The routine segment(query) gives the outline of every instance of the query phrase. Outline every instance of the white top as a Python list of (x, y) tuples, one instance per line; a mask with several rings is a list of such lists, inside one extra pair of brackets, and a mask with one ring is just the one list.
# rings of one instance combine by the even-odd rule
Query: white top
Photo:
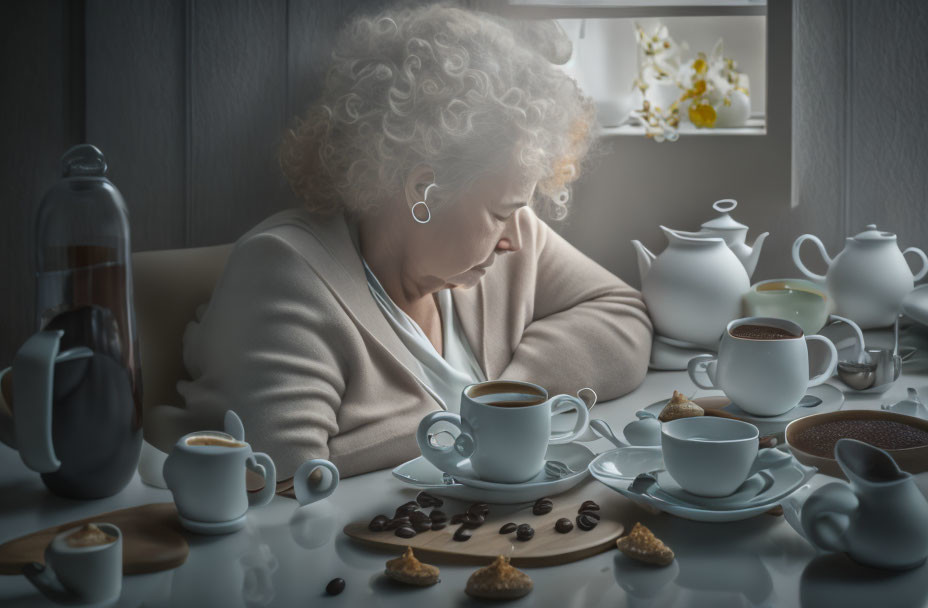
[(425, 378), (436, 398), (444, 404), (446, 411), (459, 412), (461, 391), (469, 384), (485, 381), (485, 376), (463, 332), (460, 320), (454, 311), (450, 289), (446, 288), (437, 292), (441, 318), (444, 358), (440, 355), (418, 324), (393, 302), (363, 258), (362, 259), (370, 290), (387, 319), (394, 328), (401, 340), (418, 361), (422, 372), (419, 376)]

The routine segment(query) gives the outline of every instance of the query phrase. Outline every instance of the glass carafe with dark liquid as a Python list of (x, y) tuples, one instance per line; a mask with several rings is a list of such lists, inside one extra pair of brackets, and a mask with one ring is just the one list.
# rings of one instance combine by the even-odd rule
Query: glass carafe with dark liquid
[(21, 348), (14, 359), (9, 377), (2, 377), (5, 397), (11, 394), (13, 416), (0, 417), (0, 426), (11, 426), (16, 448), (28, 467), (41, 473), (44, 483), (53, 493), (74, 498), (99, 498), (115, 494), (128, 484), (138, 463), (142, 436), (142, 392), (138, 342), (133, 304), (128, 215), (121, 194), (105, 176), (106, 163), (101, 151), (86, 143), (69, 149), (62, 158), (62, 178), (47, 192), (39, 209), (36, 225), (36, 333)]

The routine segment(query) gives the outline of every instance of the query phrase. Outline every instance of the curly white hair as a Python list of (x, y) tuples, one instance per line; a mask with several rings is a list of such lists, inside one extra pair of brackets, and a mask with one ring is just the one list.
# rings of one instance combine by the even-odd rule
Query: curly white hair
[(415, 7), (397, 7), (354, 18), (337, 38), (321, 95), (286, 133), (278, 154), (281, 166), (293, 189), (310, 210), (325, 215), (345, 210), (357, 214), (403, 192), (407, 172), (424, 163), (433, 169), (437, 186), (430, 195), (430, 204), (444, 205), (480, 176), (515, 163), (528, 183), (538, 181), (534, 204), (547, 204), (553, 217), (565, 216), (570, 183), (580, 175), (580, 164), (591, 148), (594, 104), (567, 75), (517, 33), (526, 26), (515, 27), (501, 17), (442, 3)]

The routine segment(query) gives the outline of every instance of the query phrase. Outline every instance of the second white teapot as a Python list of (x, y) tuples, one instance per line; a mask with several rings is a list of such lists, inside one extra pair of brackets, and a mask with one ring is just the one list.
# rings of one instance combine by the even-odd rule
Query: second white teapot
[[(826, 285), (829, 292), (833, 296), (837, 314), (850, 318), (863, 329), (882, 327), (893, 324), (899, 312), (902, 300), (914, 287), (914, 282), (923, 278), (928, 272), (928, 256), (920, 249), (912, 246), (900, 252), (895, 234), (877, 229), (876, 224), (869, 224), (865, 231), (846, 239), (846, 247), (833, 259), (829, 256), (821, 240), (814, 235), (806, 234), (797, 238), (792, 247), (793, 260), (799, 270), (810, 279)], [(812, 241), (818, 248), (829, 268), (825, 277), (811, 272), (800, 259), (800, 246), (807, 240)], [(921, 269), (914, 276), (903, 255), (914, 252), (922, 261)]]

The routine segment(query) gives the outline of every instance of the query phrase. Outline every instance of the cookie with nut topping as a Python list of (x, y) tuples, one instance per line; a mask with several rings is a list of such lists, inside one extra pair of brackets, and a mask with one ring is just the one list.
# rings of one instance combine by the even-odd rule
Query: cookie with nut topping
[(401, 556), (387, 561), (385, 572), (386, 576), (401, 583), (417, 586), (430, 586), (439, 582), (439, 568), (421, 562), (414, 556), (412, 547), (407, 546), (405, 553)]
[(526, 595), (533, 589), (533, 583), (530, 577), (509, 564), (509, 558), (501, 555), (488, 566), (478, 569), (469, 577), (465, 591), (470, 596), (483, 599), (516, 599)]
[(659, 422), (668, 422), (675, 419), (698, 416), (702, 416), (706, 413), (703, 408), (688, 398), (683, 394), (675, 390), (672, 397), (662, 410), (658, 416)]
[(662, 566), (670, 565), (674, 558), (674, 553), (646, 527), (639, 523), (635, 524), (631, 531), (625, 536), (617, 539), (616, 544), (619, 550), (631, 558), (646, 563)]

